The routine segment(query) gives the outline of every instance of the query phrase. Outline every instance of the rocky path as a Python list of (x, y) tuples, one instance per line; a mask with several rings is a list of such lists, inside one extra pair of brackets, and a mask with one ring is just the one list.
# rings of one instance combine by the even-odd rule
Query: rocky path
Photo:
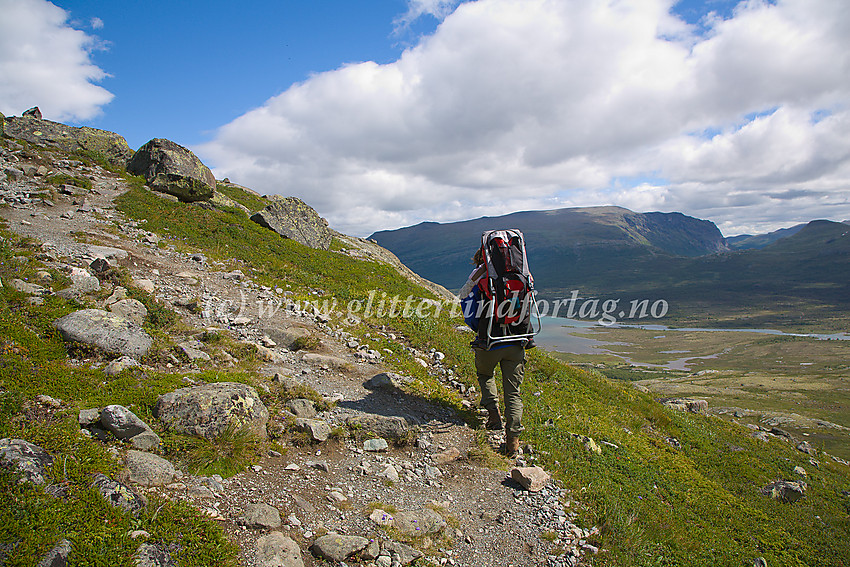
[[(189, 372), (208, 366), (210, 355), (194, 337), (211, 326), (231, 334), (234, 339), (255, 344), (266, 361), (264, 388), (273, 389), (284, 383), (301, 382), (335, 403), (330, 410), (313, 415), (310, 407), (293, 409), (302, 419), (323, 422), (328, 429), (343, 428), (353, 419), (379, 419), (387, 427), (403, 427), (411, 442), (401, 446), (390, 443), (387, 448), (356, 436), (330, 437), (305, 428), (314, 438), (309, 444), (286, 446), (284, 453), (272, 451), (251, 469), (227, 479), (211, 479), (204, 484), (186, 474), (167, 485), (143, 489), (187, 500), (216, 519), (239, 545), (244, 566), (297, 565), (296, 551), (305, 565), (339, 564), (335, 558), (324, 563), (315, 556), (344, 552), (317, 549), (317, 540), (329, 532), (352, 537), (341, 543), (357, 546), (364, 537), (368, 543), (359, 553), (361, 564), (386, 566), (406, 564), (422, 553), (424, 563), (478, 566), (575, 565), (589, 560), (597, 550), (583, 541), (591, 534), (572, 524), (576, 502), (550, 480), (536, 493), (524, 488), (505, 471), (486, 467), (469, 455), (477, 446), (474, 432), (450, 411), (403, 393), (381, 362), (381, 354), (330, 323), (320, 311), (292, 303), (286, 289), (259, 286), (233, 267), (207, 259), (202, 251), (182, 252), (116, 211), (113, 202), (126, 188), (122, 179), (101, 169), (66, 160), (47, 163), (12, 145), (0, 151), (0, 213), (14, 232), (42, 241), (45, 263), (55, 267), (91, 271), (91, 262), (100, 257), (127, 267), (137, 284), (182, 315), (188, 331), (176, 339), (186, 356), (172, 356), (149, 370)], [(43, 179), (49, 172), (88, 176), (93, 182), (92, 192), (64, 187), (56, 200), (46, 198)], [(439, 353), (414, 353), (451, 386), (451, 373), (441, 365)], [(287, 348), (298, 338), (317, 337), (321, 346), (307, 353)], [(283, 561), (285, 542), (277, 533), (292, 539), (299, 548)], [(478, 402), (475, 391), (465, 392), (470, 405)], [(292, 415), (270, 415), (271, 422), (282, 422)], [(259, 306), (280, 306), (260, 313)]]

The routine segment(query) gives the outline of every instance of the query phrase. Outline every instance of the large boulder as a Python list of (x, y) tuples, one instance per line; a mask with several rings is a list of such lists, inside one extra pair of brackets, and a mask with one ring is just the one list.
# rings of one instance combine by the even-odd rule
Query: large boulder
[(200, 436), (210, 439), (217, 438), (229, 427), (237, 429), (246, 428), (265, 439), (269, 413), (253, 387), (238, 383), (222, 382), (183, 388), (160, 396), (154, 408), (154, 415), (162, 421), (168, 428), (181, 433)]
[(85, 309), (67, 315), (54, 321), (53, 326), (58, 329), (64, 340), (69, 341), (75, 341), (95, 346), (105, 351), (135, 358), (143, 357), (148, 351), (152, 344), (152, 338), (140, 327), (134, 323), (118, 315), (97, 309)]
[(8, 117), (4, 120), (5, 135), (32, 143), (57, 147), (69, 152), (80, 150), (97, 153), (105, 157), (109, 163), (122, 168), (133, 153), (123, 136), (107, 131), (89, 127), (74, 127), (51, 121), (41, 119), (37, 107), (19, 117)]
[(310, 247), (327, 250), (330, 246), (332, 237), (327, 221), (318, 215), (314, 209), (296, 197), (286, 197), (284, 198), (276, 198), (273, 203), (250, 217), (252, 221), (272, 230), (280, 235)]
[(213, 196), (216, 182), (211, 170), (207, 167), (188, 149), (167, 139), (152, 139), (140, 148), (127, 163), (127, 171), (133, 174), (143, 176), (154, 191), (170, 194), (185, 202), (208, 200)]

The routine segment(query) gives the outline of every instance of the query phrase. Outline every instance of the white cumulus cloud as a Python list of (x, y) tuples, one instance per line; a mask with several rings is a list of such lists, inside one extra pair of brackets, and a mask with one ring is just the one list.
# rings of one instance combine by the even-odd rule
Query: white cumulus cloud
[[(339, 229), (356, 235), (428, 220), (448, 221), (539, 208), (615, 204), (639, 210), (676, 210), (716, 221), (727, 234), (753, 229), (767, 230), (814, 218), (850, 218), (850, 128), (850, 5), (844, 0), (748, 0), (740, 3), (730, 19), (711, 19), (707, 32), (695, 30), (673, 14), (674, 0), (622, 0), (615, 2), (576, 0), (480, 0), (459, 4), (430, 35), (389, 64), (353, 63), (309, 78), (219, 129), (213, 141), (196, 149), (214, 165), (216, 173), (263, 192), (301, 196)], [(418, 2), (436, 8), (446, 2)]]
[[(114, 97), (111, 93), (95, 83), (103, 79), (107, 74), (91, 62), (90, 53), (101, 45), (98, 39), (72, 27), (68, 21), (69, 13), (51, 3), (41, 0), (0, 0), (0, 111), (8, 115), (18, 114), (33, 106), (39, 106), (45, 118), (59, 121), (92, 119)], [(103, 24), (93, 20), (92, 26), (95, 30)]]

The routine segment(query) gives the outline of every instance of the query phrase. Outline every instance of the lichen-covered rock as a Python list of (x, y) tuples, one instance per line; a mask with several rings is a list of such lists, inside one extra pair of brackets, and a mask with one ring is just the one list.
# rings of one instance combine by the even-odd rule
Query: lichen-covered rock
[(133, 174), (143, 176), (154, 191), (170, 194), (185, 202), (208, 200), (212, 197), (216, 183), (212, 172), (188, 149), (167, 139), (152, 139), (140, 148), (127, 163), (127, 171)]
[(21, 439), (0, 438), (0, 464), (13, 466), (23, 474), (25, 479), (36, 484), (45, 484), (47, 470), (53, 463), (53, 457), (40, 447)]
[(96, 474), (91, 485), (98, 490), (107, 502), (116, 507), (135, 515), (139, 512), (146, 506), (146, 499), (127, 486), (102, 474)]
[(277, 198), (272, 204), (251, 216), (251, 220), (283, 236), (310, 247), (327, 250), (331, 246), (332, 235), (326, 220), (319, 216), (314, 209), (299, 199), (294, 197)]
[(80, 150), (97, 153), (105, 157), (107, 161), (113, 165), (123, 167), (133, 152), (128, 145), (124, 137), (112, 132), (89, 127), (74, 127), (40, 118), (34, 113), (17, 118), (12, 116), (5, 119), (5, 134), (10, 137), (27, 141), (31, 143), (47, 145), (60, 148), (68, 152)]
[(54, 321), (53, 326), (58, 329), (64, 340), (69, 341), (75, 341), (95, 346), (105, 351), (136, 358), (143, 357), (148, 351), (152, 344), (152, 339), (141, 327), (122, 317), (106, 311), (94, 309), (86, 309), (71, 313)]
[(228, 428), (239, 429), (246, 428), (262, 438), (266, 438), (266, 425), (270, 414), (253, 387), (238, 383), (222, 382), (183, 388), (160, 396), (154, 408), (154, 416), (160, 419), (168, 428), (178, 432), (212, 439), (218, 437)]

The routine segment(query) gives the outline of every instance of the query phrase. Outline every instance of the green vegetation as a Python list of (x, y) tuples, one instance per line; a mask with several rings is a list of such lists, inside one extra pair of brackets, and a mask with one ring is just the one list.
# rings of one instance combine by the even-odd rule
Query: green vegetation
[(269, 203), (267, 200), (254, 194), (234, 186), (222, 183), (217, 183), (216, 190), (236, 202), (244, 206), (251, 211), (257, 211), (266, 207)]

